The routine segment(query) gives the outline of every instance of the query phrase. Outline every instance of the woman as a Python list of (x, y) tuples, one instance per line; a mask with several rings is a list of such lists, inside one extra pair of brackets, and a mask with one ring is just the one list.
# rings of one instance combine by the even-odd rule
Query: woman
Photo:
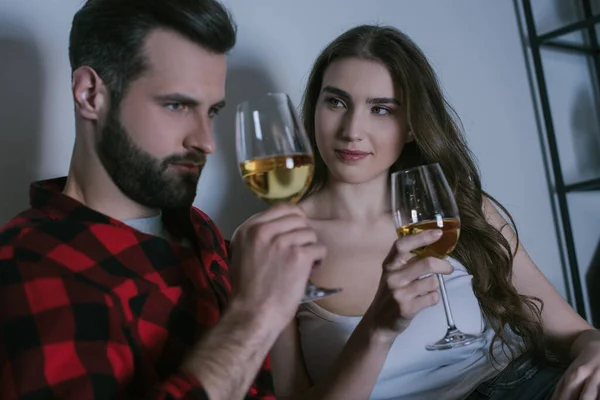
[[(519, 242), (515, 232), (491, 202), (509, 214), (481, 189), (480, 177), (458, 125), (441, 92), (434, 71), (419, 48), (408, 37), (391, 27), (359, 26), (337, 37), (316, 60), (304, 96), (303, 111), (304, 123), (315, 150), (315, 174), (312, 184), (300, 205), (321, 240), (328, 248), (328, 257), (311, 279), (317, 286), (344, 288), (343, 293), (299, 307), (297, 317), (281, 335), (272, 352), (273, 375), (278, 398), (319, 399), (412, 399), (547, 398), (558, 399), (599, 399), (600, 371), (600, 335), (566, 303), (536, 267)], [(398, 240), (390, 211), (389, 176), (392, 171), (438, 162), (456, 194), (462, 225), (460, 240), (449, 261), (413, 258), (410, 251), (438, 239), (432, 231)], [(418, 278), (432, 272), (445, 274), (455, 320), (463, 332), (483, 332), (487, 342), (449, 350), (427, 351), (424, 346), (443, 337), (446, 327), (436, 277)], [(550, 363), (545, 355), (548, 348), (570, 365), (566, 370)]]

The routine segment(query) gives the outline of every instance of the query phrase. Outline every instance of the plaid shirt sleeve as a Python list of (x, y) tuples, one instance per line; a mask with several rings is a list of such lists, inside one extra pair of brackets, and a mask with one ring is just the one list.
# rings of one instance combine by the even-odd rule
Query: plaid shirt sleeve
[[(138, 345), (134, 339), (118, 300), (80, 275), (71, 273), (52, 261), (44, 249), (48, 242), (47, 238), (33, 234), (36, 239), (23, 246), (19, 238), (26, 234), (20, 229), (0, 232), (0, 398), (25, 400), (48, 399), (140, 399), (136, 394), (142, 389), (146, 391), (145, 400), (189, 400), (209, 399), (201, 384), (195, 377), (183, 372), (176, 372), (155, 386), (134, 375)], [(246, 399), (274, 400), (268, 356), (248, 392)], [(227, 267), (225, 262), (215, 278), (223, 279), (223, 285), (228, 284)], [(219, 252), (227, 253), (225, 243), (219, 234)]]
[[(120, 308), (111, 297), (78, 278), (60, 272), (45, 263), (39, 263), (35, 254), (6, 245), (0, 246), (0, 398), (29, 400), (57, 398), (78, 400), (128, 398), (128, 386), (134, 366), (132, 342), (124, 323)], [(208, 399), (200, 383), (193, 377), (184, 373), (177, 373), (154, 388), (149, 388), (149, 399)], [(17, 259), (15, 252), (21, 253)]]
[[(276, 400), (273, 385), (271, 371), (270, 355), (267, 355), (248, 393), (247, 400)], [(229, 280), (228, 262), (230, 255), (230, 240), (225, 239), (221, 234), (219, 230), (211, 219), (204, 213), (197, 211), (206, 223), (210, 234), (215, 236), (215, 242), (219, 244), (217, 247), (220, 252), (224, 262), (222, 263), (223, 270), (220, 271), (220, 279), (225, 280), (224, 285), (230, 290), (231, 286)]]

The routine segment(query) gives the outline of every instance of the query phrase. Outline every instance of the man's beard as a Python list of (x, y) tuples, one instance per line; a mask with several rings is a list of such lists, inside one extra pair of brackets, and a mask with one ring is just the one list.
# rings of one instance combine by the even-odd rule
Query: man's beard
[(116, 185), (127, 197), (144, 206), (152, 208), (169, 209), (191, 206), (196, 196), (197, 186), (200, 174), (191, 173), (185, 174), (167, 173), (167, 169), (170, 163), (185, 162), (204, 164), (205, 156), (197, 152), (180, 155), (174, 155), (161, 160), (155, 158), (135, 144), (120, 121), (118, 110), (112, 109), (109, 114), (96, 147), (99, 158), (105, 169)]

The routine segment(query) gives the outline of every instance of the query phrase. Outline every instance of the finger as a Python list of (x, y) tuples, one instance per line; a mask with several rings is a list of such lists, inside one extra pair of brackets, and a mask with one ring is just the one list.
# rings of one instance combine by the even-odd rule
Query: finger
[(454, 267), (446, 260), (433, 257), (419, 258), (415, 261), (410, 263), (406, 269), (406, 273), (409, 279), (417, 280), (422, 279), (433, 274), (450, 274), (454, 271)]
[(578, 399), (585, 379), (574, 371), (568, 369), (564, 376), (562, 377), (561, 382), (555, 391), (553, 398), (563, 400), (573, 400)]
[(550, 400), (559, 400), (563, 395), (565, 384), (565, 375), (563, 375), (563, 376), (559, 381)]
[(296, 215), (303, 218), (306, 218), (306, 216), (302, 209), (298, 206), (293, 204), (287, 203), (281, 203), (271, 207), (267, 211), (257, 214), (247, 220), (252, 222), (252, 224), (261, 224), (276, 220), (286, 216), (292, 215)]
[(300, 228), (289, 231), (276, 235), (273, 240), (273, 244), (281, 248), (284, 248), (294, 246), (304, 246), (312, 244), (317, 243), (318, 238), (316, 233), (313, 229), (309, 228)]
[(421, 279), (414, 280), (407, 288), (408, 296), (412, 297), (416, 297), (425, 295), (433, 292), (437, 292), (439, 285), (439, 279), (434, 275), (429, 277)]
[[(423, 309), (429, 307), (433, 306), (439, 302), (440, 296), (438, 292), (433, 292), (420, 296), (415, 297), (403, 306), (403, 314), (406, 313), (405, 315), (409, 318), (413, 317), (419, 312)], [(396, 301), (400, 301), (397, 296), (401, 296), (402, 295), (395, 292)]]
[(579, 399), (584, 400), (597, 400), (600, 393), (599, 389), (600, 385), (600, 375), (597, 373), (588, 378), (584, 384), (580, 394)]
[[(450, 274), (454, 270), (450, 263), (445, 260), (438, 259), (433, 257), (428, 257), (422, 259), (418, 258), (408, 263), (401, 269), (396, 269), (389, 273), (390, 275), (390, 279), (388, 283), (393, 288), (398, 288), (412, 284), (415, 281), (430, 279), (427, 275), (436, 274)], [(430, 277), (437, 280), (437, 277), (432, 276)]]
[(305, 247), (309, 256), (309, 258), (316, 260), (318, 259), (322, 259), (326, 256), (327, 252), (327, 248), (326, 246), (322, 244), (316, 243), (317, 244), (312, 244)]
[(267, 242), (272, 242), (275, 237), (282, 234), (291, 232), (300, 229), (308, 228), (308, 222), (305, 218), (296, 214), (286, 214), (288, 215), (283, 215), (278, 218), (253, 226), (249, 231), (250, 235), (256, 235), (261, 240)]
[[(412, 293), (412, 298), (420, 294), (424, 294), (429, 291), (434, 291), (438, 289), (439, 285), (439, 281), (435, 275), (431, 275), (427, 277), (417, 278), (412, 277), (406, 270), (398, 270), (400, 271), (395, 271), (389, 274), (387, 278), (388, 287), (393, 290), (403, 289), (410, 289), (410, 293)], [(417, 291), (421, 290), (421, 292)]]
[(399, 239), (394, 242), (394, 245), (384, 261), (384, 265), (388, 270), (399, 268), (408, 263), (414, 256), (411, 251), (428, 245), (434, 243), (439, 240), (443, 232), (437, 228), (432, 230), (427, 230), (414, 235), (410, 235)]
[(302, 260), (300, 262), (305, 263), (312, 269), (313, 265), (318, 262), (325, 259), (327, 252), (327, 247), (321, 244), (315, 243), (313, 244), (309, 244), (301, 247)]

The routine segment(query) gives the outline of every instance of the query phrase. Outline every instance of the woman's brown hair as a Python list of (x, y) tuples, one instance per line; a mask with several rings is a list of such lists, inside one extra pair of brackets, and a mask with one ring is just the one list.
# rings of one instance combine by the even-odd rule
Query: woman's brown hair
[(328, 171), (316, 145), (314, 117), (325, 71), (332, 62), (348, 58), (357, 58), (377, 62), (387, 68), (394, 82), (396, 93), (402, 94), (402, 101), (406, 108), (409, 127), (414, 137), (414, 141), (406, 145), (400, 157), (391, 168), (390, 172), (425, 164), (439, 163), (455, 195), (461, 218), (461, 236), (452, 256), (463, 264), (473, 277), (473, 288), (487, 322), (493, 327), (495, 334), (490, 346), (491, 355), (494, 344), (499, 340), (508, 345), (512, 353), (514, 348), (504, 329), (508, 326), (521, 337), (527, 349), (537, 356), (544, 357), (544, 338), (541, 323), (541, 312), (543, 304), (540, 299), (519, 294), (512, 283), (512, 267), (514, 255), (508, 242), (501, 232), (486, 221), (483, 210), (483, 200), (485, 195), (507, 215), (514, 228), (514, 220), (503, 206), (482, 190), (479, 171), (460, 128), (459, 118), (443, 96), (436, 74), (421, 50), (409, 37), (393, 27), (362, 25), (346, 31), (327, 46), (318, 57), (311, 72), (303, 98), (302, 113), (305, 127), (315, 151), (315, 165), (314, 178), (306, 194), (307, 197), (321, 188), (327, 180)]

